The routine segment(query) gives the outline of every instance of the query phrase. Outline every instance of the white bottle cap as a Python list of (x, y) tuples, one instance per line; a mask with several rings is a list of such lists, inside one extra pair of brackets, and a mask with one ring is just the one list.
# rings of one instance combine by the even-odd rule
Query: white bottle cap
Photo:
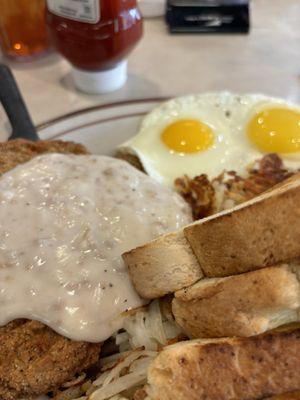
[(143, 17), (147, 18), (163, 16), (165, 14), (166, 10), (166, 0), (139, 0), (139, 8), (143, 16)]
[(78, 69), (73, 67), (72, 73), (75, 85), (79, 90), (86, 93), (95, 94), (102, 94), (114, 91), (122, 87), (125, 83), (127, 79), (127, 61), (123, 61), (112, 69), (108, 70), (100, 71), (86, 71)]

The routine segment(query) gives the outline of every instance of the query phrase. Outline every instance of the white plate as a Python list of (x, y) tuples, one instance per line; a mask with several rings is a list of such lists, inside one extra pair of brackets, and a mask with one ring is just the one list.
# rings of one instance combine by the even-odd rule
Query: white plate
[(97, 106), (75, 112), (55, 119), (45, 123), (37, 127), (39, 135), (41, 139), (50, 139), (69, 140), (84, 144), (93, 154), (101, 154), (112, 155), (117, 146), (125, 141), (129, 138), (137, 133), (142, 118), (157, 105), (162, 102), (166, 98), (156, 98), (154, 99), (142, 99)]

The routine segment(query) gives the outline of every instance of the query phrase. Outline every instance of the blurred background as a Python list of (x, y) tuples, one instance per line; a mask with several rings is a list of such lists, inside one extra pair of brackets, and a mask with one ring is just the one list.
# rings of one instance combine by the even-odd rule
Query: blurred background
[[(284, 97), (296, 102), (300, 100), (300, 0), (287, 0), (217, 1), (213, 10), (208, 7), (213, 1), (181, 1), (141, 0), (138, 5), (143, 18), (143, 28), (141, 28), (141, 18), (135, 1), (87, 0), (76, 2), (72, 0), (48, 0), (48, 4), (43, 0), (0, 0), (0, 29), (1, 61), (11, 67), (36, 125), (69, 112), (97, 104), (104, 104), (129, 99), (162, 97), (207, 91), (228, 90), (235, 92), (262, 92), (269, 95)], [(109, 93), (91, 94), (80, 91), (75, 79), (84, 80), (85, 88), (95, 76), (95, 72), (101, 72), (102, 85), (109, 81), (104, 73), (114, 70), (116, 75), (108, 75), (114, 86)], [(113, 36), (105, 43), (107, 32), (102, 29), (109, 29)], [(82, 3), (80, 10), (73, 7), (72, 3)], [(127, 4), (126, 14), (120, 7), (120, 3)], [(128, 78), (126, 81), (125, 58), (128, 63)]]

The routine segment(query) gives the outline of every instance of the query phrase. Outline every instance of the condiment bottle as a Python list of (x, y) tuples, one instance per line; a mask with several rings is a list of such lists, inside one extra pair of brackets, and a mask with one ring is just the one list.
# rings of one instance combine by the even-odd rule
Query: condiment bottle
[(18, 60), (25, 60), (39, 55), (47, 50), (49, 46), (45, 21), (45, 0), (0, 0), (0, 42), (2, 50), (6, 56), (12, 57)]
[(118, 89), (125, 83), (127, 76), (127, 57), (142, 36), (142, 18), (137, 6), (136, 0), (47, 0), (48, 7), (47, 22), (53, 42), (58, 50), (73, 66), (73, 78), (78, 89), (84, 92), (93, 93), (104, 93)]

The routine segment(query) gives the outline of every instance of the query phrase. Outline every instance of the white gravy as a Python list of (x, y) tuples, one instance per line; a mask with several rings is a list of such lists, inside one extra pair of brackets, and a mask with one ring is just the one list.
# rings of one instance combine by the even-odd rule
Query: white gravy
[(3, 175), (0, 180), (0, 326), (16, 318), (26, 318), (39, 320), (61, 334), (75, 340), (98, 342), (105, 340), (122, 326), (122, 318), (120, 314), (126, 310), (141, 306), (143, 302), (135, 292), (121, 257), (122, 253), (154, 238), (163, 233), (175, 230), (192, 221), (189, 208), (177, 194), (154, 181), (125, 162), (104, 156), (81, 156), (50, 154), (37, 157)]

